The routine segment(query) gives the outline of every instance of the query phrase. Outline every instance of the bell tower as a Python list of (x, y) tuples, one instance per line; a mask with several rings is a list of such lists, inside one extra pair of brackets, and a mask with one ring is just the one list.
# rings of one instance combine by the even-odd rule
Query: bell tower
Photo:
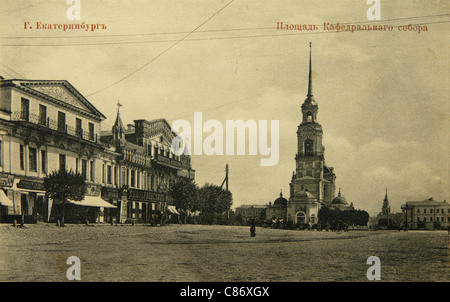
[(323, 134), (322, 127), (318, 122), (318, 105), (313, 96), (312, 81), (312, 43), (310, 43), (308, 89), (306, 98), (301, 106), (302, 119), (297, 129), (297, 153), (295, 158), (296, 164), (296, 169), (293, 175), (291, 185), (291, 198), (300, 192), (306, 190), (312, 194), (320, 202), (329, 203), (334, 197), (334, 181), (335, 177), (332, 168), (325, 167), (324, 152), (325, 148), (322, 144), (322, 138)]

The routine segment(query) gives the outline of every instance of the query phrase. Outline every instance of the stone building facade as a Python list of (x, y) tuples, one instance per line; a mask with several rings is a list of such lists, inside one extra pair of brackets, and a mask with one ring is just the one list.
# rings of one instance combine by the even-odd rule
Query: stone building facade
[(70, 201), (68, 222), (78, 222), (83, 219), (93, 222), (108, 222), (115, 219), (120, 222), (134, 221), (147, 222), (158, 220), (163, 216), (174, 216), (178, 214), (168, 195), (168, 190), (178, 177), (196, 177), (191, 165), (190, 157), (186, 155), (176, 156), (170, 151), (171, 141), (175, 136), (169, 124), (163, 119), (150, 121), (138, 120), (127, 129), (123, 126), (118, 109), (116, 121), (111, 131), (101, 131), (101, 123), (107, 118), (67, 81), (15, 80), (6, 80), (2, 78), (0, 90), (0, 221), (20, 220), (23, 216), (27, 222), (40, 220), (50, 222), (57, 220), (61, 201), (47, 199), (43, 185), (43, 178), (53, 171), (64, 169), (80, 173), (85, 177), (88, 187), (84, 201)]
[(448, 201), (436, 201), (432, 198), (420, 201), (409, 201), (402, 205), (401, 207), (403, 215), (403, 226), (409, 229), (426, 229), (430, 230), (435, 229), (448, 229), (450, 226), (450, 207)]
[(51, 221), (53, 211), (60, 201), (47, 200), (43, 186), (43, 178), (51, 172), (61, 169), (72, 170), (83, 174), (88, 184), (87, 200), (94, 200), (108, 208), (109, 203), (103, 202), (100, 197), (101, 187), (101, 175), (103, 148), (99, 142), (100, 134), (100, 124), (106, 117), (102, 114), (67, 81), (15, 80), (8, 80), (2, 79), (0, 89), (1, 93), (0, 104), (0, 177), (5, 180), (0, 184), (2, 221), (23, 216), (26, 222), (32, 220)]

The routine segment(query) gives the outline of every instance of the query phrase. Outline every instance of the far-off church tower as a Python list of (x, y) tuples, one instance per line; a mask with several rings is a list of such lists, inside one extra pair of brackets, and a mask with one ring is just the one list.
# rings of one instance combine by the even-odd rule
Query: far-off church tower
[(317, 201), (326, 205), (330, 205), (335, 195), (335, 175), (332, 167), (328, 167), (325, 163), (325, 159), (324, 154), (325, 148), (322, 144), (322, 136), (323, 134), (322, 127), (318, 122), (317, 113), (318, 115), (318, 105), (313, 96), (312, 85), (311, 45), (310, 42), (309, 77), (307, 97), (301, 107), (302, 117), (302, 121), (298, 127), (297, 132), (297, 153), (295, 158), (296, 164), (296, 169), (292, 176), (292, 180), (290, 184), (290, 202), (300, 202), (305, 191), (313, 195)]

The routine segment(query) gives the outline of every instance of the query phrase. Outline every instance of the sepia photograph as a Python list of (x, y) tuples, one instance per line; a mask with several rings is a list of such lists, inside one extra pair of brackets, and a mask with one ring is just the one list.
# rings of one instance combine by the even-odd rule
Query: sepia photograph
[(0, 0), (0, 281), (7, 286), (14, 283), (145, 283), (156, 291), (161, 285), (168, 297), (230, 298), (251, 297), (280, 298), (287, 293), (296, 295), (303, 285), (333, 283), (445, 283), (450, 281), (450, 50), (449, 46), (450, 8), (449, 1), (341, 0), (191, 0)]

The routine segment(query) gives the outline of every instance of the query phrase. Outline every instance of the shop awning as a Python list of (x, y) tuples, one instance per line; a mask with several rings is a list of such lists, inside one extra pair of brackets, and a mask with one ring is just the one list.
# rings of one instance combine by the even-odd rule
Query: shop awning
[(175, 206), (171, 205), (168, 205), (167, 208), (168, 211), (173, 214), (178, 215), (179, 215), (178, 211), (177, 211)]
[(78, 201), (68, 200), (70, 203), (82, 206), (98, 207), (111, 208), (115, 208), (117, 207), (107, 202), (101, 198), (96, 196), (85, 196), (85, 197), (82, 201)]
[(13, 207), (14, 205), (13, 203), (4, 192), (4, 191), (0, 189), (0, 203), (4, 206), (9, 206)]

